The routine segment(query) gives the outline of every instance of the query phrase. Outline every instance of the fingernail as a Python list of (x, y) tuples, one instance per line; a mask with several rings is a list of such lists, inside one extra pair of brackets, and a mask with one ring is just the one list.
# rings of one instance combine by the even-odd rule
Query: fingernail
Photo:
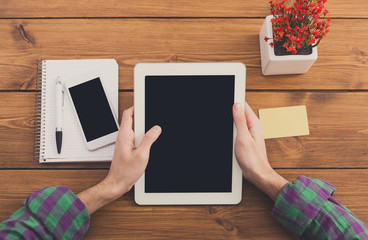
[(242, 107), (241, 107), (240, 103), (236, 103), (235, 108), (235, 110), (239, 112), (240, 111), (242, 111)]
[(157, 134), (161, 132), (161, 127), (156, 125), (156, 127), (155, 125), (152, 129), (156, 134), (157, 132)]

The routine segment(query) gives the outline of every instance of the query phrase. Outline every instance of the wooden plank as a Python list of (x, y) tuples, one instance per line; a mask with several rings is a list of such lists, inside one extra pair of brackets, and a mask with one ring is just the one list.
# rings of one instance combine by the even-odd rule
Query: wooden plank
[[(80, 1), (64, 0), (53, 2), (42, 0), (29, 1), (25, 0), (2, 0), (0, 3), (0, 18), (40, 18), (49, 17), (53, 18), (78, 17), (263, 17), (269, 14), (267, 1), (263, 0), (246, 1), (240, 0), (223, 1), (219, 0), (205, 0), (201, 1), (189, 0), (179, 0), (174, 3), (169, 0), (157, 0), (153, 3), (149, 0), (141, 0), (137, 1), (131, 0), (126, 0), (122, 1), (116, 0), (108, 0), (103, 2), (96, 0), (88, 1), (88, 3)], [(363, 10), (368, 9), (367, 1), (362, 0), (356, 0), (349, 2), (342, 0), (329, 0), (325, 7), (330, 11), (330, 16), (335, 17), (341, 17), (366, 18), (366, 12)]]
[(367, 104), (368, 98), (368, 93), (356, 93), (338, 92), (332, 93), (304, 92), (294, 92), (276, 93), (257, 92), (253, 93), (248, 93), (247, 98), (253, 109), (299, 105), (306, 105), (310, 131), (310, 136), (286, 138), (270, 139), (266, 141), (270, 163), (275, 167), (317, 168), (342, 167), (367, 167), (368, 159), (368, 134), (368, 108)]
[[(94, 214), (91, 219), (91, 225), (84, 239), (119, 239), (123, 238), (136, 239), (269, 239), (292, 239), (284, 229), (270, 215), (273, 205), (272, 201), (265, 195), (248, 182), (244, 182), (243, 191), (243, 200), (239, 205), (229, 206), (139, 206), (135, 204), (132, 191), (116, 201), (106, 206)], [(3, 170), (0, 173), (0, 179), (2, 183), (0, 187), (0, 205), (0, 219), (4, 219), (17, 209), (21, 207), (24, 200), (28, 195), (46, 185), (65, 185), (71, 188), (76, 193), (93, 185), (103, 179), (107, 172), (107, 170)], [(352, 211), (364, 222), (368, 222), (368, 187), (367, 183), (368, 169), (349, 170), (345, 169), (331, 170), (315, 170), (297, 169), (295, 170), (278, 170), (278, 172), (290, 181), (294, 181), (299, 175), (303, 175), (322, 179), (331, 183), (337, 187), (334, 197)]]
[[(273, 139), (266, 140), (270, 162), (273, 167), (284, 168), (368, 168), (368, 140), (368, 92), (248, 92), (246, 97), (250, 105), (256, 110), (263, 108), (299, 105), (306, 105), (311, 133), (309, 136)], [(15, 93), (11, 92), (0, 92), (0, 99), (0, 154), (1, 168), (37, 168), (44, 167), (49, 168), (100, 167), (107, 168), (109, 165), (81, 164), (63, 164), (57, 165), (51, 164), (41, 165), (32, 160), (33, 139), (34, 93), (30, 92)], [(133, 92), (120, 92), (120, 112), (133, 104)]]
[(260, 59), (258, 34), (264, 19), (41, 19), (9, 19), (0, 21), (0, 72), (0, 90), (35, 89), (36, 65), (38, 59), (69, 59), (92, 58), (116, 58), (119, 64), (120, 82), (119, 89), (133, 89), (133, 69), (135, 64), (139, 62), (227, 62), (231, 61), (242, 62), (247, 66), (247, 89), (352, 89), (368, 89), (368, 77), (367, 59), (368, 46), (365, 42), (368, 37), (368, 27), (367, 20), (357, 19), (336, 19), (332, 21), (331, 32), (318, 48), (319, 58), (307, 74), (287, 76), (262, 76), (260, 68)]

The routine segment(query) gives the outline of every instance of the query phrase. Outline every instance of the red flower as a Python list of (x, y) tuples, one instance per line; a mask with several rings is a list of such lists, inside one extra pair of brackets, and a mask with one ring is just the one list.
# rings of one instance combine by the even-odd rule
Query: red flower
[(273, 41), (272, 43), (271, 41), (270, 46), (273, 47), (274, 45)]
[[(315, 43), (326, 36), (329, 31), (329, 29), (331, 19), (326, 16), (329, 12), (324, 6), (327, 0), (295, 0), (291, 3), (287, 0), (269, 0), (270, 8), (271, 12), (275, 17), (271, 19), (273, 30), (273, 42), (278, 41), (283, 41), (283, 46), (290, 52), (294, 54), (300, 49), (306, 48)], [(266, 43), (270, 38), (265, 37)], [(274, 44), (269, 43), (272, 47)]]
[(266, 37), (264, 39), (266, 43), (269, 39), (270, 38)]
[(309, 44), (314, 44), (315, 42), (315, 38), (310, 39), (309, 42), (308, 40)]

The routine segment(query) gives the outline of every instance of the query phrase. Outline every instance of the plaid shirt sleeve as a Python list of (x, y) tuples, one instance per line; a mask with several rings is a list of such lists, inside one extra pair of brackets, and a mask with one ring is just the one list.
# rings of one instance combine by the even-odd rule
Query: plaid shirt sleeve
[(64, 186), (59, 186), (55, 187), (45, 186), (44, 188), (31, 194), (25, 201), (23, 207), (17, 211), (7, 219), (0, 223), (0, 239), (80, 239), (88, 229), (90, 216), (85, 206), (79, 198), (68, 188)]
[(336, 239), (340, 240), (347, 239), (368, 239), (368, 227), (350, 211), (336, 200), (332, 196), (335, 190), (334, 186), (322, 180), (301, 176), (293, 183), (289, 183), (284, 186), (279, 195), (271, 214), (296, 238), (309, 239)]

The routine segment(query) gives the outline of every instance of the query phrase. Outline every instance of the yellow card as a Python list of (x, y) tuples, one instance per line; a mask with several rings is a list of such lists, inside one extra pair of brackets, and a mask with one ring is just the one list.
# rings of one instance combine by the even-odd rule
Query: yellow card
[(259, 109), (259, 117), (263, 127), (264, 135), (265, 139), (285, 137), (298, 136), (309, 135), (309, 129), (306, 108), (303, 104), (302, 106), (296, 106), (275, 108), (263, 109)]

